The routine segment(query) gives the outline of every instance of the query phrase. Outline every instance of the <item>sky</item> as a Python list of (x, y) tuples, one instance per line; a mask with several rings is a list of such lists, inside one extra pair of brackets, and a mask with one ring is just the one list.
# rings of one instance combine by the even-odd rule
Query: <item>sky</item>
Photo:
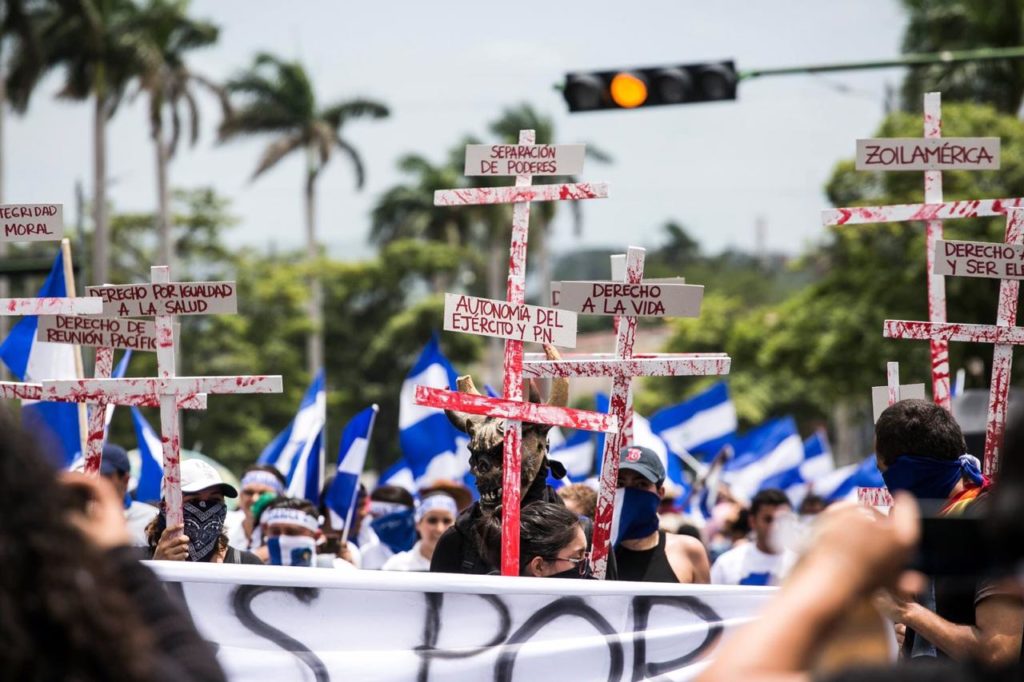
[[(193, 0), (192, 14), (221, 25), (221, 39), (215, 47), (194, 53), (193, 70), (223, 81), (249, 64), (258, 51), (304, 62), (322, 103), (367, 96), (388, 104), (393, 114), (384, 121), (353, 121), (343, 132), (366, 161), (367, 185), (357, 193), (350, 164), (338, 155), (318, 181), (318, 234), (334, 257), (349, 259), (373, 254), (366, 242), (373, 203), (388, 188), (403, 180), (395, 161), (412, 151), (437, 161), (467, 132), (488, 140), (487, 126), (505, 107), (526, 101), (554, 118), (558, 142), (591, 142), (614, 157), (610, 166), (589, 161), (580, 179), (610, 183), (610, 199), (586, 202), (583, 237), (573, 237), (568, 211), (562, 211), (553, 231), (556, 252), (595, 247), (657, 246), (666, 220), (680, 221), (708, 252), (755, 248), (755, 224), (763, 222), (767, 249), (796, 255), (825, 236), (818, 212), (827, 205), (822, 189), (837, 161), (853, 156), (856, 138), (870, 137), (883, 118), (886, 87), (899, 87), (901, 69), (761, 78), (741, 83), (737, 101), (570, 115), (554, 86), (569, 71), (734, 59), (739, 70), (898, 57), (905, 19), (897, 0), (650, 0), (646, 2), (521, 0), (501, 4), (464, 0), (353, 3), (334, 0)], [(219, 108), (210, 97), (203, 101), (203, 134), (197, 147), (181, 149), (170, 170), (173, 187), (211, 186), (231, 200), (231, 212), (241, 220), (226, 237), (233, 246), (300, 248), (303, 239), (302, 204), (303, 158), (297, 154), (252, 183), (249, 178), (268, 139), (250, 138), (219, 145), (214, 142)], [(24, 118), (9, 118), (6, 125), (5, 197), (8, 202), (64, 202), (68, 224), (72, 223), (76, 180), (92, 191), (91, 105), (54, 99), (61, 82), (55, 72), (40, 85)], [(151, 211), (155, 205), (155, 159), (142, 98), (120, 110), (108, 130), (110, 195), (116, 211)]]

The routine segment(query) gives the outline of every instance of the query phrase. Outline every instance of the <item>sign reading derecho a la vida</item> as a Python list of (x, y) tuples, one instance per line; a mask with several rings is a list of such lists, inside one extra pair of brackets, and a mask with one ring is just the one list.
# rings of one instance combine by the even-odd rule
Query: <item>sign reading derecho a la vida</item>
[(146, 320), (124, 319), (108, 317), (80, 316), (43, 316), (39, 318), (36, 339), (45, 342), (70, 344), (94, 347), (105, 347), (128, 350), (156, 352), (156, 334), (154, 322)]
[(907, 171), (954, 170), (994, 170), (1000, 168), (1000, 139), (993, 137), (978, 138), (893, 138), (859, 139), (856, 143), (856, 170)]
[(620, 282), (590, 281), (562, 281), (559, 287), (557, 299), (559, 308), (589, 315), (620, 315), (638, 317), (699, 317), (703, 296), (703, 285), (645, 283), (633, 284)]
[(61, 239), (63, 235), (63, 204), (1, 204), (0, 209), (0, 241), (49, 241)]
[(97, 296), (103, 299), (103, 315), (118, 317), (142, 317), (163, 315), (216, 314), (233, 314), (237, 312), (236, 286), (234, 282), (171, 282), (163, 284), (108, 285), (87, 287), (87, 296)]
[(945, 275), (1005, 279), (1024, 279), (1024, 246), (1003, 243), (937, 240), (935, 247), (934, 274)]
[(485, 144), (471, 144), (466, 146), (464, 175), (468, 176), (571, 175), (582, 173), (585, 145), (581, 144), (553, 145)]
[(445, 293), (444, 330), (530, 342), (543, 343), (569, 348), (576, 347), (577, 318), (575, 314), (568, 311), (457, 294)]

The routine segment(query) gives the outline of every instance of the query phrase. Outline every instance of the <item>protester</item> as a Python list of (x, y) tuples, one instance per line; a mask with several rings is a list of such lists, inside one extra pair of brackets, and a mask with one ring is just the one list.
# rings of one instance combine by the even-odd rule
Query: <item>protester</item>
[(565, 504), (566, 507), (578, 515), (586, 516), (593, 520), (596, 511), (597, 493), (592, 487), (584, 483), (575, 483), (559, 488), (557, 492)]
[(402, 571), (429, 571), (431, 559), (438, 541), (444, 532), (453, 524), (458, 513), (456, 500), (446, 493), (436, 492), (423, 497), (415, 510), (416, 531), (420, 538), (410, 550), (396, 554), (387, 560), (381, 570)]
[[(519, 572), (520, 576), (571, 578), (590, 578), (590, 559), (585, 534), (578, 515), (557, 503), (537, 502), (522, 509), (520, 516), (520, 531)], [(487, 513), (483, 515), (479, 528), (480, 536), (479, 541), (489, 562), (496, 566), (501, 566), (501, 521), (499, 515)], [(499, 573), (496, 568), (492, 573)]]
[(286, 478), (274, 466), (257, 464), (247, 468), (243, 474), (240, 482), (239, 507), (228, 514), (225, 523), (225, 528), (230, 546), (243, 550), (253, 551), (262, 545), (259, 528), (255, 522), (252, 510), (253, 505), (262, 495), (269, 493), (275, 496), (285, 496)]
[(753, 543), (745, 543), (726, 552), (717, 559), (711, 569), (711, 582), (715, 584), (762, 586), (779, 584), (783, 571), (783, 548), (778, 546), (773, 537), (773, 529), (781, 514), (793, 513), (788, 497), (779, 489), (766, 489), (757, 493), (752, 500), (749, 512), (749, 519), (755, 538)]
[(226, 515), (225, 497), (237, 497), (236, 489), (223, 481), (216, 469), (207, 463), (197, 459), (182, 461), (180, 468), (184, 524), (166, 527), (165, 501), (161, 501), (161, 511), (147, 527), (148, 545), (152, 559), (218, 563), (238, 563), (259, 564), (264, 563), (255, 554), (228, 546), (227, 536), (224, 532), (224, 522)]
[[(927, 507), (937, 507), (938, 516), (957, 516), (970, 512), (981, 513), (987, 506), (992, 482), (981, 474), (977, 460), (966, 453), (966, 445), (961, 429), (948, 411), (930, 402), (922, 400), (903, 400), (887, 408), (876, 422), (875, 444), (879, 469), (890, 492), (907, 491)], [(924, 595), (921, 603), (895, 595), (880, 601), (886, 615), (906, 628), (902, 652), (908, 656), (924, 653), (948, 657), (960, 660), (981, 660), (992, 666), (1006, 665), (1019, 659), (1024, 621), (1024, 605), (1017, 590), (1006, 590), (990, 580), (965, 580), (959, 576), (935, 576), (932, 591)], [(970, 553), (973, 547), (961, 546), (956, 551)]]
[(621, 506), (618, 531), (619, 541), (614, 550), (619, 580), (680, 583), (707, 583), (709, 579), (709, 564), (706, 550), (700, 541), (692, 537), (667, 533), (659, 529), (658, 507), (665, 492), (665, 469), (658, 455), (651, 449), (640, 446), (628, 446), (619, 451), (618, 498), (616, 504)]
[(318, 508), (321, 534), (318, 549), (318, 565), (346, 570), (361, 567), (361, 557), (358, 547), (346, 540), (344, 529), (345, 520), (340, 517), (327, 503), (327, 496), (333, 484), (334, 477), (328, 475), (321, 490)]
[(275, 565), (317, 567), (317, 544), (320, 537), (320, 526), (316, 509), (308, 500), (294, 498), (280, 497), (269, 503), (260, 516), (260, 525), (267, 550), (269, 564)]
[(107, 480), (76, 473), (65, 473), (60, 484), (45, 457), (5, 409), (0, 410), (0, 554), (4, 559), (0, 579), (0, 674), (3, 679), (29, 682), (54, 680), (150, 682), (224, 681), (213, 651), (154, 575), (136, 559), (123, 511), (122, 497)]
[(132, 538), (131, 545), (142, 547), (147, 545), (145, 528), (158, 513), (158, 509), (153, 506), (133, 499), (127, 494), (131, 476), (131, 466), (126, 452), (122, 446), (111, 443), (106, 443), (103, 448), (100, 475), (110, 481), (116, 491), (124, 501), (124, 513), (129, 532)]
[(368, 516), (361, 524), (358, 539), (362, 556), (362, 568), (377, 569), (382, 568), (386, 561), (396, 554), (408, 551), (412, 548), (416, 541), (415, 501), (411, 493), (403, 487), (390, 485), (376, 487), (369, 496)]

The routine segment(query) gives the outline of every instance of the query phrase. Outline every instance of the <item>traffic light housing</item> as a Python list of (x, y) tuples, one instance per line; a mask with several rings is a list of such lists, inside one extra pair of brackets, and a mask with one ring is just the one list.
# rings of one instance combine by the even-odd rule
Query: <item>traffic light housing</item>
[(729, 61), (585, 72), (566, 73), (563, 95), (571, 112), (593, 111), (730, 100), (736, 99), (738, 77), (733, 61)]

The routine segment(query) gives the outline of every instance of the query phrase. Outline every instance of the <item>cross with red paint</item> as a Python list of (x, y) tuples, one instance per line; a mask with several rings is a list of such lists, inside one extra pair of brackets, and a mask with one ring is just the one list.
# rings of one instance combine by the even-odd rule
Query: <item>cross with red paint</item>
[(932, 255), (934, 266), (929, 273), (942, 278), (946, 275), (998, 278), (1000, 282), (997, 320), (995, 325), (967, 324), (885, 320), (883, 333), (886, 338), (953, 341), (994, 344), (991, 382), (988, 409), (984, 459), (984, 473), (991, 476), (997, 471), (1006, 422), (1011, 374), (1013, 345), (1024, 345), (1024, 328), (1016, 325), (1020, 279), (1024, 279), (1024, 272), (1017, 270), (1024, 255), (1024, 209), (1013, 209), (1008, 212), (1005, 244), (973, 242), (936, 241)]
[[(880, 171), (924, 171), (924, 203), (884, 206), (828, 209), (822, 212), (823, 224), (829, 227), (884, 222), (926, 221), (926, 253), (928, 274), (928, 306), (930, 323), (941, 324), (946, 322), (946, 300), (944, 279), (933, 271), (934, 244), (943, 238), (943, 220), (1004, 215), (1010, 209), (1024, 206), (1023, 198), (943, 202), (942, 169), (985, 170), (999, 168), (999, 138), (941, 138), (941, 93), (926, 93), (924, 99), (924, 138), (858, 140), (857, 169)], [(950, 399), (948, 345), (947, 340), (938, 337), (931, 339), (932, 386), (934, 402), (947, 409), (951, 409)]]
[[(614, 432), (617, 426), (614, 417), (603, 414), (524, 402), (522, 391), (523, 369), (523, 341), (542, 340), (556, 328), (550, 314), (559, 312), (525, 305), (525, 279), (530, 206), (531, 202), (606, 198), (608, 188), (602, 183), (578, 183), (532, 186), (532, 175), (572, 175), (582, 171), (583, 145), (536, 145), (534, 130), (520, 131), (518, 145), (468, 145), (465, 175), (516, 176), (515, 186), (440, 190), (435, 193), (435, 206), (514, 204), (505, 308), (493, 314), (477, 315), (470, 330), (456, 325), (456, 311), (446, 307), (446, 328), (505, 338), (503, 398), (493, 398), (417, 386), (416, 404), (507, 419), (503, 449), (502, 542), (502, 575), (519, 575), (519, 530), (521, 447), (522, 421), (581, 429)], [(498, 311), (500, 302), (478, 299), (477, 310)], [(522, 328), (506, 319), (506, 312), (517, 319), (530, 319)]]
[[(97, 404), (96, 413), (103, 414), (105, 405), (159, 406), (164, 467), (163, 488), (168, 527), (182, 523), (182, 507), (180, 473), (180, 430), (178, 410), (182, 408), (204, 409), (206, 394), (247, 393), (279, 393), (283, 389), (281, 376), (245, 376), (175, 377), (174, 320), (177, 314), (233, 313), (237, 308), (234, 282), (171, 282), (168, 266), (156, 266), (151, 269), (151, 283), (136, 285), (109, 285), (90, 287), (89, 291), (100, 296), (103, 303), (102, 315), (115, 317), (134, 316), (153, 316), (159, 377), (153, 378), (100, 378), (72, 381), (43, 381), (42, 394), (49, 400)], [(97, 458), (87, 466), (99, 468)]]
[(616, 350), (615, 355), (599, 354), (570, 356), (553, 361), (530, 355), (524, 363), (524, 375), (528, 377), (586, 377), (611, 376), (613, 380), (609, 401), (609, 414), (614, 415), (620, 426), (619, 433), (605, 436), (600, 485), (594, 522), (592, 559), (594, 576), (601, 578), (605, 576), (610, 548), (612, 522), (619, 464), (618, 454), (623, 447), (632, 443), (632, 425), (633, 419), (631, 379), (640, 376), (700, 376), (728, 374), (731, 360), (726, 354), (668, 354), (634, 355), (637, 320), (640, 316), (699, 316), (704, 287), (684, 284), (675, 280), (644, 282), (643, 277), (645, 248), (629, 247), (625, 256), (625, 270), (618, 278), (613, 271), (613, 280), (608, 282), (562, 282), (557, 285), (557, 306), (582, 314), (611, 315), (615, 316)]

